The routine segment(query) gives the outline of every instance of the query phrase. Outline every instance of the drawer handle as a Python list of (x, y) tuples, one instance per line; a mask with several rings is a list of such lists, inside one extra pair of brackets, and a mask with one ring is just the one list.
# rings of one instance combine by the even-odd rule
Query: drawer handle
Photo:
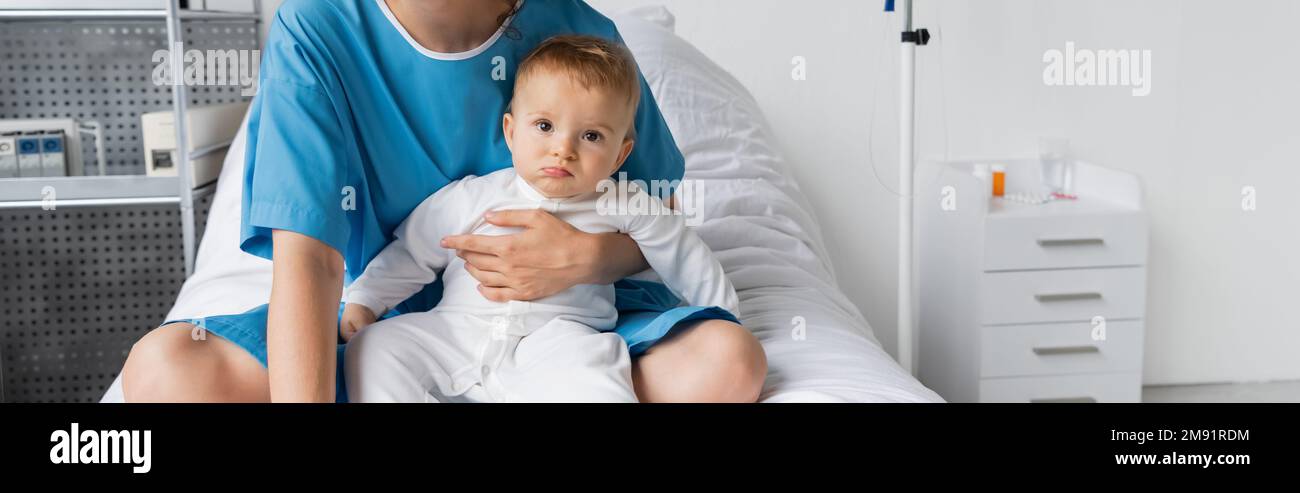
[(1037, 294), (1033, 296), (1039, 303), (1070, 301), (1093, 300), (1102, 298), (1102, 294), (1098, 292), (1077, 292), (1075, 293)]
[(1030, 403), (1096, 403), (1097, 401), (1095, 398), (1087, 396), (1083, 396), (1079, 397), (1053, 398), (1030, 399)]
[(1041, 356), (1061, 355), (1072, 354), (1099, 353), (1100, 349), (1096, 346), (1092, 345), (1083, 345), (1079, 346), (1047, 347), (1035, 347), (1031, 349), (1035, 354)]
[(1058, 239), (1037, 239), (1038, 246), (1045, 248), (1056, 247), (1097, 246), (1104, 245), (1104, 238), (1060, 238)]

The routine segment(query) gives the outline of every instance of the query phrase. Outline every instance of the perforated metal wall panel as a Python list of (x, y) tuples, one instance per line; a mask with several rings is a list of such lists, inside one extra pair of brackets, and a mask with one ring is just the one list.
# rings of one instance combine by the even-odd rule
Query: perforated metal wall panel
[[(160, 20), (111, 20), (41, 21), (0, 21), (0, 119), (74, 118), (99, 122), (105, 129), (106, 174), (144, 174), (139, 117), (141, 113), (171, 109), (171, 86), (155, 86), (153, 52), (167, 47), (165, 24)], [(186, 50), (257, 50), (257, 26), (254, 22), (202, 20), (185, 22)], [(191, 105), (217, 104), (245, 100), (239, 85), (188, 87)], [(88, 173), (94, 169), (93, 137), (83, 137), (83, 155)]]
[[(132, 343), (163, 320), (184, 280), (181, 254), (179, 209), (173, 205), (145, 205), (114, 208), (0, 209), (0, 316), (0, 369), (3, 373), (4, 402), (96, 402), (121, 368)], [(196, 201), (198, 227), (205, 225), (211, 193)]]
[[(120, 370), (132, 343), (160, 322), (170, 308), (184, 278), (181, 220), (178, 204), (99, 207), (62, 207), (55, 210), (0, 208), (0, 382), (0, 400), (7, 402), (96, 402)], [(73, 118), (98, 121), (106, 128), (107, 174), (144, 174), (139, 114), (171, 109), (171, 87), (153, 85), (153, 51), (166, 47), (166, 32), (162, 20), (0, 20), (0, 119)], [(245, 20), (186, 20), (186, 49), (257, 49), (257, 23)], [(239, 85), (188, 87), (192, 105), (219, 104), (243, 99)], [(201, 235), (212, 195), (207, 193), (195, 201), (197, 231)], [(92, 137), (83, 139), (87, 172), (95, 174)]]

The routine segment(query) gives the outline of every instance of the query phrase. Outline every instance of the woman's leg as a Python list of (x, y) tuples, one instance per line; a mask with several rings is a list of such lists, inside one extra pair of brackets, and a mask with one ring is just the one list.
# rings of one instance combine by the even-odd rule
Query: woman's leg
[(193, 325), (185, 323), (173, 323), (152, 330), (133, 346), (123, 369), (122, 388), (126, 402), (270, 402), (268, 373), (255, 357), (233, 343), (213, 334), (207, 334), (198, 341), (192, 335)]
[(653, 346), (633, 362), (632, 370), (635, 390), (640, 402), (754, 402), (761, 392), (767, 372), (766, 356), (758, 340), (744, 327), (725, 320), (705, 320), (677, 330)]

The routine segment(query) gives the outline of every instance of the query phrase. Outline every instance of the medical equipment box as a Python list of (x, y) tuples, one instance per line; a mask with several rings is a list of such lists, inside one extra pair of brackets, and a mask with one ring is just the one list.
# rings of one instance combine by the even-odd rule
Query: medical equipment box
[(17, 155), (16, 148), (16, 140), (14, 134), (4, 134), (0, 136), (0, 178), (10, 178), (17, 177), (18, 173)]
[(28, 132), (17, 138), (18, 170), (18, 177), (39, 177), (43, 175), (39, 132)]
[[(98, 125), (94, 122), (80, 123), (76, 120), (68, 118), (54, 119), (20, 119), (0, 119), (0, 178), (21, 178), (81, 176), (84, 168), (82, 161), (80, 132), (87, 131), (82, 127)], [(0, 193), (0, 200), (5, 196)]]
[[(224, 147), (228, 146), (238, 131), (248, 108), (248, 102), (230, 103), (189, 108), (186, 114), (186, 123), (188, 151), (192, 154), (202, 150), (207, 152), (196, 157), (191, 156), (191, 188), (199, 188), (217, 180), (225, 156)], [(175, 114), (170, 111), (141, 114), (141, 121), (143, 148), (147, 176), (178, 176), (176, 144)]]
[(66, 164), (64, 146), (64, 135), (60, 132), (57, 131), (53, 132), (46, 132), (41, 138), (41, 152), (42, 176), (49, 177), (53, 177), (66, 176)]

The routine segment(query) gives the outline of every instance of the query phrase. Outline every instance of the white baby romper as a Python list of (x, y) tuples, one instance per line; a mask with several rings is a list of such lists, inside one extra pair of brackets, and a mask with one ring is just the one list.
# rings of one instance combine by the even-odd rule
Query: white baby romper
[(543, 209), (587, 233), (624, 232), (636, 240), (648, 263), (670, 288), (692, 306), (719, 306), (738, 316), (738, 298), (706, 244), (685, 225), (685, 219), (635, 187), (629, 192), (656, 214), (614, 214), (597, 207), (601, 196), (597, 192), (565, 199), (547, 199), (509, 168), (481, 177), (468, 177), (448, 185), (421, 203), (394, 232), (395, 238), (347, 289), (345, 302), (363, 304), (377, 314), (385, 313), (435, 279), (438, 270), (443, 270), (443, 300), (430, 312), (403, 314), (366, 327), (350, 340), (344, 362), (350, 401), (367, 402), (634, 402), (627, 345), (612, 331), (617, 318), (612, 285), (583, 284), (533, 302), (492, 302), (477, 292), (478, 282), (465, 270), (464, 261), (438, 243), (444, 235), (469, 233), (494, 235), (516, 233), (516, 228), (501, 228), (482, 221), (484, 212), (507, 209)]

